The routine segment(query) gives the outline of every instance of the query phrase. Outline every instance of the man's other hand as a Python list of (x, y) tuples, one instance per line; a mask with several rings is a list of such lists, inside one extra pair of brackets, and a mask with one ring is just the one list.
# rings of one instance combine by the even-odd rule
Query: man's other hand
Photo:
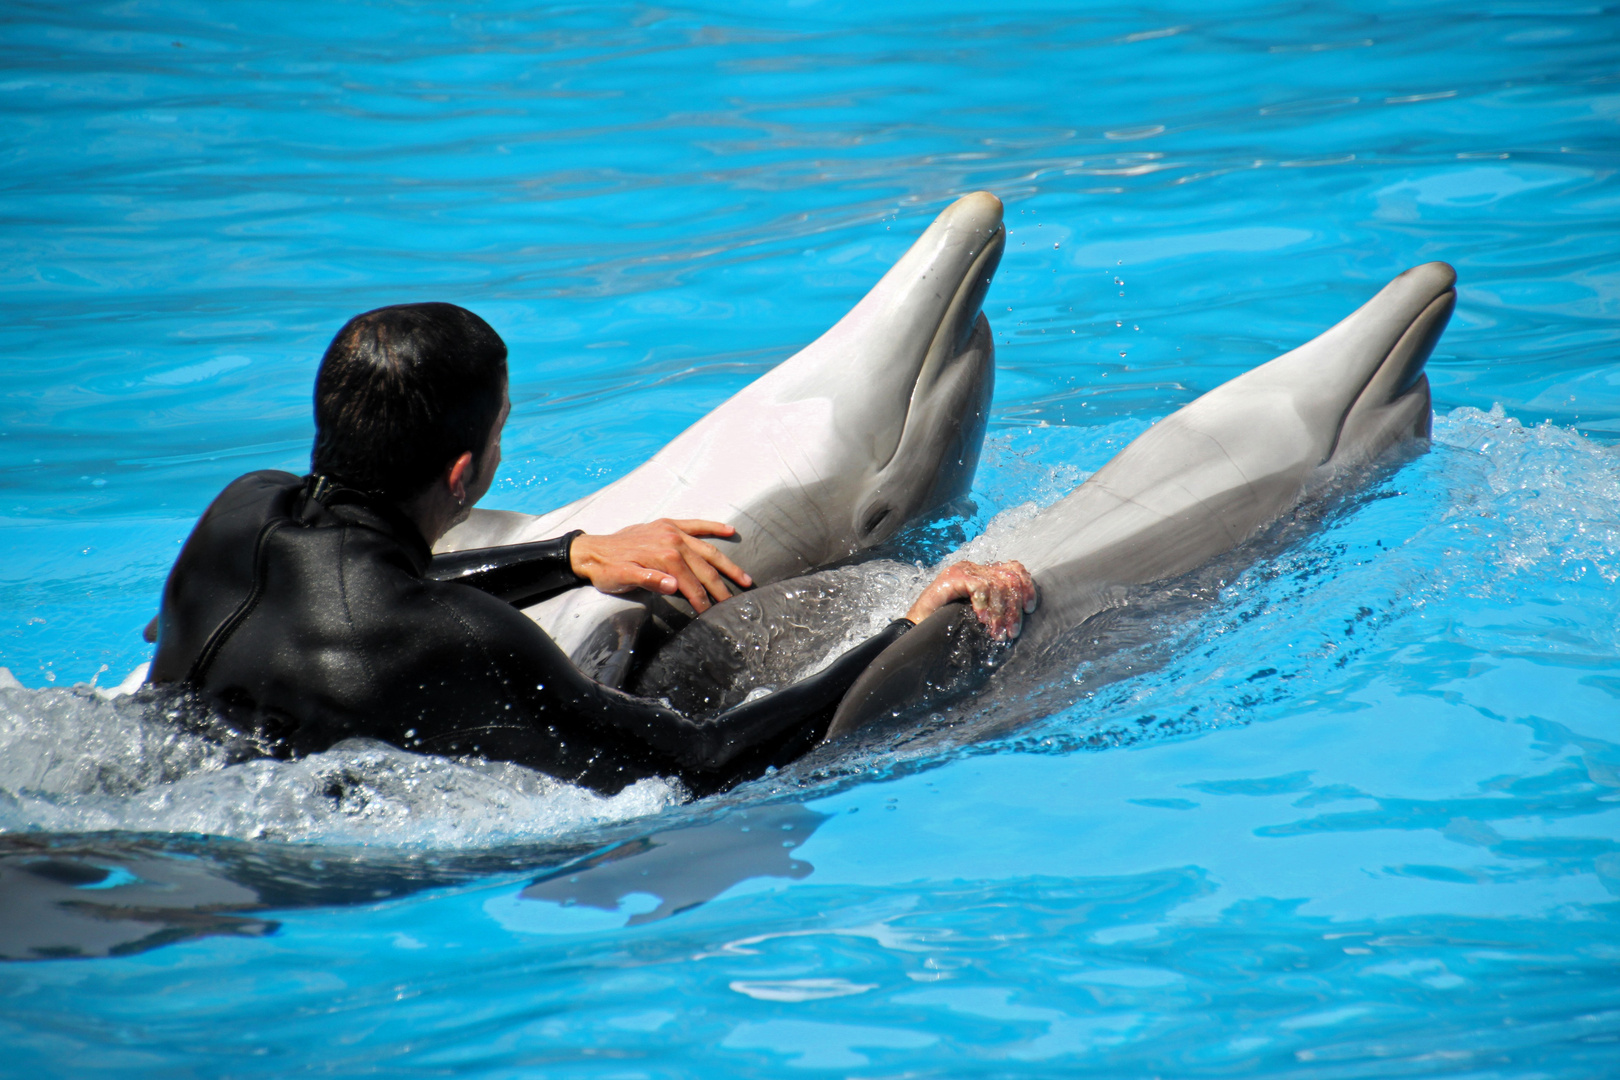
[(992, 637), (998, 640), (1011, 640), (1021, 633), (1023, 614), (1036, 610), (1037, 596), (1034, 579), (1020, 562), (1012, 561), (992, 564), (958, 562), (941, 573), (923, 592), (905, 617), (918, 624), (946, 604), (963, 599), (970, 600), (976, 616)]
[(572, 570), (603, 593), (618, 594), (644, 589), (670, 596), (678, 591), (700, 613), (733, 595), (725, 579), (745, 588), (753, 584), (751, 577), (720, 551), (698, 537), (733, 537), (734, 527), (713, 521), (660, 519), (653, 522), (631, 526), (609, 535), (578, 535), (570, 548)]

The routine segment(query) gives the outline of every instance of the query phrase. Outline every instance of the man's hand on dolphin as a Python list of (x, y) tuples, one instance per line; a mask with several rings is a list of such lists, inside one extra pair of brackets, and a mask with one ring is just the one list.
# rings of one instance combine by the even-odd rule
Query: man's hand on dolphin
[(914, 623), (920, 623), (946, 604), (963, 599), (971, 600), (975, 615), (993, 638), (1004, 641), (1016, 638), (1021, 631), (1024, 614), (1035, 610), (1038, 602), (1034, 579), (1020, 562), (1011, 561), (992, 564), (959, 562), (946, 569), (923, 592), (905, 617)]
[(603, 593), (618, 594), (644, 589), (668, 596), (678, 592), (700, 613), (733, 595), (725, 578), (742, 587), (752, 587), (751, 577), (715, 547), (698, 538), (706, 536), (729, 538), (735, 535), (735, 527), (714, 521), (660, 519), (649, 523), (631, 526), (608, 535), (579, 535), (570, 548), (571, 569)]

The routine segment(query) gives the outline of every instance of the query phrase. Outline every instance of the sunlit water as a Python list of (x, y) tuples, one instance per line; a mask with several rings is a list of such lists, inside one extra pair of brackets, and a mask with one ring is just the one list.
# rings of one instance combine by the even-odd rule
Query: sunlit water
[[(1598, 1077), (1620, 1072), (1620, 453), (1620, 228), (1620, 13), (1595, 4), (991, 5), (937, 2), (677, 8), (162, 3), (15, 7), (0, 30), (0, 243), (1, 457), (0, 686), (0, 953), (31, 962), (0, 965), (0, 1074), (24, 1076), (1096, 1075)], [(1407, 265), (1444, 258), (1460, 272), (1458, 311), (1429, 366), (1437, 413), (1433, 448), (1284, 525), (1258, 557), (1161, 591), (1099, 630), (1097, 655), (851, 751), (825, 753), (722, 797), (694, 803), (658, 780), (606, 799), (510, 766), (448, 761), (358, 742), (300, 762), (222, 767), (217, 749), (109, 689), (150, 655), (139, 636), (178, 544), (215, 491), (249, 467), (304, 468), (314, 362), (345, 317), (381, 303), (446, 298), (483, 313), (511, 344), (514, 410), (492, 505), (540, 512), (601, 485), (837, 320), (952, 196), (985, 187), (1007, 200), (1009, 250), (986, 305), (999, 346), (995, 414), (970, 520), (917, 548), (938, 551), (1060, 496), (1160, 415), (1332, 324)]]

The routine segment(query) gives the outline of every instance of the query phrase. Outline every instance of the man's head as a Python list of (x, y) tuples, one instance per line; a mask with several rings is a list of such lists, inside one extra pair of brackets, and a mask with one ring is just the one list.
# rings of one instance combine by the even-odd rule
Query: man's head
[(505, 344), (490, 326), (470, 311), (448, 303), (421, 303), (380, 308), (357, 316), (343, 326), (325, 353), (315, 383), (316, 436), (311, 470), (398, 503), (415, 498), (440, 479), (462, 454), (470, 452), (475, 474), (488, 472), (483, 457), (505, 406), (507, 375)]

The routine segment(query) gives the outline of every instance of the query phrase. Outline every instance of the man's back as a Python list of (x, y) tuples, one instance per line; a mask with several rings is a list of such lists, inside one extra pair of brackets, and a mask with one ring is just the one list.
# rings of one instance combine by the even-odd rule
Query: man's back
[[(152, 682), (190, 684), (222, 703), (233, 724), (270, 742), (273, 753), (299, 755), (321, 751), (342, 738), (362, 735), (436, 753), (494, 753), (534, 763), (558, 775), (585, 774), (600, 747), (590, 732), (574, 730), (572, 753), (566, 736), (537, 716), (589, 689), (543, 632), (510, 606), (469, 586), (423, 580), (431, 553), (410, 522), (383, 504), (353, 497), (311, 498), (307, 482), (284, 472), (251, 473), (232, 483), (206, 512), (181, 552), (165, 588)], [(556, 692), (535, 691), (549, 681)]]

